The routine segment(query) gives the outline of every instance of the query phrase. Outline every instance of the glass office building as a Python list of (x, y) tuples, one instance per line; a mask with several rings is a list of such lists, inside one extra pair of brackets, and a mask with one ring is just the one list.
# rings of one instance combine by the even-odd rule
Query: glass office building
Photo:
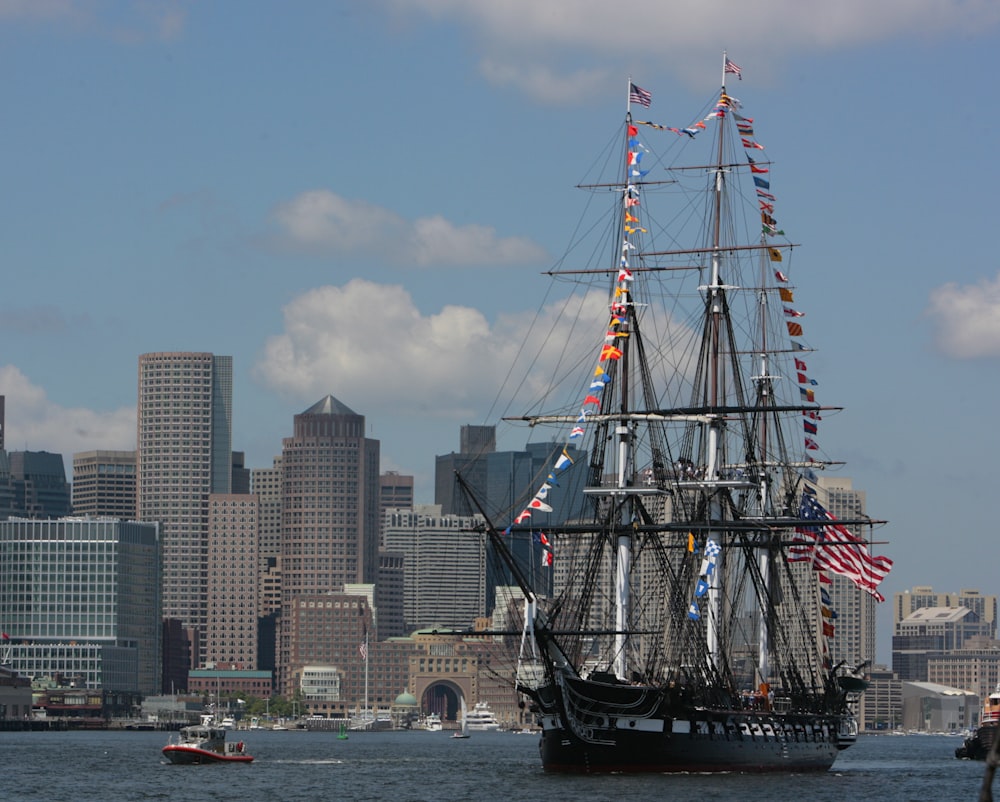
[(64, 683), (115, 691), (132, 691), (147, 694), (159, 692), (161, 655), (160, 545), (157, 525), (114, 520), (65, 518), (57, 520), (12, 519), (0, 522), (0, 628), (8, 637), (12, 668), (30, 677), (60, 677)]

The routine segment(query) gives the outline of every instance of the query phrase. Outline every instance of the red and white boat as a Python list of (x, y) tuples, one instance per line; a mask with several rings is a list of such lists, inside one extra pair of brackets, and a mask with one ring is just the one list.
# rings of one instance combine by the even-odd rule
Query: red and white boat
[(176, 739), (163, 747), (162, 752), (172, 764), (198, 764), (228, 762), (250, 763), (255, 759), (245, 752), (245, 743), (226, 741), (226, 728), (211, 722), (210, 716), (200, 724), (185, 727), (180, 730)]

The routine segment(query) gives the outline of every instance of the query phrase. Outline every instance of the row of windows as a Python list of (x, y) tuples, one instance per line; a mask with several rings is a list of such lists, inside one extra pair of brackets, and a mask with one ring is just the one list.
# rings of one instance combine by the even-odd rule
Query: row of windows
[[(91, 585), (93, 592), (87, 592), (85, 588), (78, 586), (71, 589), (54, 577), (51, 581), (28, 584), (24, 583), (12, 583), (5, 585), (2, 597), (5, 601), (5, 607), (9, 604), (12, 609), (19, 609), (17, 605), (26, 606), (29, 610), (31, 605), (66, 604), (96, 604), (111, 605), (115, 602), (116, 594), (113, 585)], [(71, 592), (78, 588), (79, 592)]]

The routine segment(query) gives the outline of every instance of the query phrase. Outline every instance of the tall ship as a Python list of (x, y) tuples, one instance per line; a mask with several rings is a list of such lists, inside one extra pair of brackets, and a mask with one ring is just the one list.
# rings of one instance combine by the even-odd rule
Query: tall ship
[[(837, 518), (825, 508), (821, 473), (838, 465), (820, 445), (819, 420), (837, 407), (823, 406), (807, 368), (812, 348), (805, 336), (795, 279), (795, 245), (778, 226), (769, 164), (752, 116), (726, 87), (741, 71), (724, 55), (721, 89), (683, 125), (651, 116), (652, 94), (629, 80), (624, 124), (595, 164), (609, 166), (614, 175), (581, 183), (600, 219), (576, 228), (604, 240), (601, 248), (571, 244), (551, 275), (558, 282), (576, 282), (569, 300), (539, 316), (555, 324), (551, 333), (533, 324), (527, 338), (558, 355), (550, 360), (523, 352), (526, 372), (518, 390), (542, 390), (527, 414), (503, 417), (511, 427), (526, 426), (553, 445), (546, 466), (507, 510), (493, 509), (459, 472), (458, 481), (487, 522), (483, 531), (524, 601), (510, 604), (523, 618), (516, 683), (541, 730), (541, 762), (547, 772), (795, 772), (828, 770), (857, 736), (855, 704), (866, 683), (857, 669), (831, 662), (828, 583), (843, 576), (874, 599), (892, 561), (869, 551), (875, 521), (863, 516)], [(537, 366), (546, 366), (551, 382), (542, 388)], [(580, 494), (568, 507), (566, 494)]]

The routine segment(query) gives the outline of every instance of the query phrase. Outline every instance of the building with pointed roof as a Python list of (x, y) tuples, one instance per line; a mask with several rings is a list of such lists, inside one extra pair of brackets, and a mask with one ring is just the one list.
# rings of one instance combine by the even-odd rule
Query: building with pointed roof
[[(299, 596), (342, 592), (345, 585), (376, 582), (378, 567), (380, 464), (380, 442), (365, 436), (365, 418), (330, 394), (294, 417), (292, 437), (284, 438), (281, 459), (282, 470), (281, 579), (282, 620), (290, 620), (286, 614)], [(301, 666), (290, 665), (296, 650), (291, 640), (294, 630), (281, 626), (277, 659), (280, 681), (287, 681)]]

